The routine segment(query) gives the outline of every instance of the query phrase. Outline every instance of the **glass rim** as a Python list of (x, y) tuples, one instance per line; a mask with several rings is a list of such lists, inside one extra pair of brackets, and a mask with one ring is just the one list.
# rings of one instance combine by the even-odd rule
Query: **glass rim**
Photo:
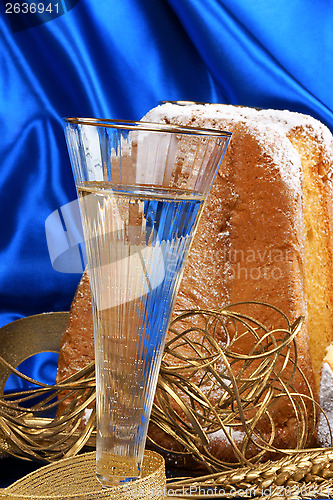
[(68, 124), (98, 126), (116, 129), (149, 131), (154, 132), (179, 133), (186, 135), (209, 136), (219, 138), (230, 138), (233, 134), (228, 131), (220, 131), (215, 129), (177, 125), (154, 122), (110, 119), (90, 118), (78, 117), (66, 117), (62, 120)]

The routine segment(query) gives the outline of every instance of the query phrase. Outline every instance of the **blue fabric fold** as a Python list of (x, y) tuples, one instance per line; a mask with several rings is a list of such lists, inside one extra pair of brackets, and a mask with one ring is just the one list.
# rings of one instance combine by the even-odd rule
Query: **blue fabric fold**
[[(50, 214), (59, 212), (60, 221), (63, 207), (77, 198), (73, 181), (62, 126), (62, 116), (88, 116), (137, 120), (162, 100), (187, 100), (229, 103), (268, 108), (288, 109), (309, 114), (319, 119), (333, 130), (333, 95), (331, 89), (333, 78), (333, 11), (324, 0), (314, 3), (292, 0), (276, 2), (236, 0), (123, 0), (117, 3), (106, 0), (62, 1), (63, 12), (50, 18), (28, 19), (23, 24), (6, 13), (6, 2), (0, 3), (0, 153), (1, 157), (0, 194), (1, 233), (0, 242), (0, 326), (22, 317), (43, 312), (69, 310), (81, 272), (62, 272), (52, 267), (46, 235), (45, 225)], [(54, 227), (53, 235), (59, 230), (59, 238), (65, 234), (71, 246), (70, 227)], [(43, 370), (31, 363), (31, 375), (41, 375)], [(55, 370), (48, 367), (52, 379)]]
[(333, 36), (331, 28), (333, 20), (333, 9), (328, 7), (326, 2), (322, 1), (306, 5), (300, 0), (274, 2), (237, 0), (230, 2), (223, 0), (168, 0), (225, 97), (225, 102), (265, 108), (287, 109), (312, 115), (332, 128), (333, 95), (330, 89), (330, 82), (333, 76), (332, 56)]

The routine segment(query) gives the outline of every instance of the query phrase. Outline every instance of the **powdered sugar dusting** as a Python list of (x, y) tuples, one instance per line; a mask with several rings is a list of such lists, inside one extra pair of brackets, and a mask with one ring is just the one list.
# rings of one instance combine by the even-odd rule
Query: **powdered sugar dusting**
[(88, 422), (93, 410), (89, 408), (86, 408), (84, 411), (84, 413), (82, 417), (82, 424), (83, 422), (84, 426), (86, 426)]
[[(273, 110), (265, 111), (259, 111), (255, 109), (228, 105), (215, 104), (193, 105), (182, 106), (171, 103), (167, 103), (152, 109), (142, 120), (169, 123), (185, 126), (192, 126), (222, 130), (232, 131), (239, 122), (244, 127), (244, 131), (256, 138), (262, 150), (263, 155), (271, 158), (270, 165), (278, 169), (281, 177), (289, 189), (299, 192), (301, 188), (301, 176), (302, 168), (300, 156), (286, 136), (286, 131), (294, 127), (296, 123), (301, 123), (294, 115), (304, 116), (299, 114), (278, 112), (275, 116)], [(293, 120), (289, 121), (289, 115), (293, 115)]]
[(211, 122), (211, 128), (220, 128), (213, 125), (215, 120), (249, 121), (268, 125), (274, 128), (282, 134), (287, 135), (292, 131), (297, 129), (301, 129), (315, 137), (318, 143), (322, 148), (323, 155), (327, 161), (333, 163), (333, 139), (330, 130), (318, 120), (308, 115), (296, 112), (292, 112), (288, 110), (258, 109), (246, 107), (221, 104), (209, 104), (180, 106), (172, 103), (166, 103), (155, 108), (149, 112), (143, 120), (154, 121), (160, 122), (169, 120), (175, 124), (174, 120), (177, 119), (177, 123), (184, 125), (190, 125), (194, 117), (200, 118), (204, 118), (207, 123)]
[[(224, 443), (225, 445), (229, 444), (229, 440), (226, 433), (223, 429), (219, 429), (219, 430), (215, 432), (210, 434), (209, 439), (212, 444), (216, 440), (219, 444)], [(243, 440), (245, 435), (244, 431), (236, 430), (238, 429), (228, 428), (228, 434), (235, 444), (239, 446), (241, 444)]]
[(332, 438), (330, 431), (330, 426), (333, 435), (333, 373), (332, 369), (328, 363), (324, 361), (322, 369), (319, 398), (319, 402), (321, 407), (325, 412), (326, 416), (321, 412), (318, 429), (318, 440), (322, 446), (327, 447), (333, 446)]
[(279, 131), (268, 125), (250, 121), (245, 121), (243, 127), (251, 135), (255, 138), (262, 151), (262, 156), (266, 161), (270, 168), (276, 169), (287, 188), (299, 192), (301, 191), (302, 171), (302, 166), (300, 156), (287, 138)]

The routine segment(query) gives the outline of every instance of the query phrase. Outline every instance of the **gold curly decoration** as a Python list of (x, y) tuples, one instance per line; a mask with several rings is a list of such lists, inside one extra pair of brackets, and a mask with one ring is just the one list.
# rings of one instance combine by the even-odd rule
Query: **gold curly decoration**
[[(171, 323), (159, 377), (156, 395), (150, 422), (166, 434), (171, 445), (162, 447), (151, 439), (152, 444), (181, 464), (191, 462), (212, 472), (238, 467), (253, 467), (260, 462), (279, 454), (290, 454), (308, 447), (316, 424), (317, 407), (310, 387), (298, 365), (295, 338), (304, 321), (302, 317), (292, 324), (282, 312), (267, 304), (252, 302), (260, 319), (260, 308), (270, 309), (280, 327), (271, 330), (258, 320), (242, 313), (242, 306), (248, 302), (229, 306), (219, 310), (194, 310), (182, 312)], [(43, 384), (17, 372), (4, 358), (0, 357), (0, 368), (18, 375), (29, 382), (37, 384), (38, 388), (14, 394), (0, 394), (0, 448), (4, 453), (45, 462), (50, 462), (75, 455), (85, 446), (95, 444), (95, 380), (93, 363), (61, 383), (54, 385)], [(277, 409), (282, 405), (287, 408), (295, 424), (295, 441), (290, 450), (280, 449), (276, 444), (279, 431), (275, 418)], [(213, 451), (214, 436), (222, 436), (232, 453), (231, 460)], [(71, 402), (62, 413), (50, 418), (50, 414), (64, 398)], [(305, 391), (301, 395), (295, 388), (300, 382)], [(247, 353), (242, 347), (245, 342), (252, 347)], [(86, 423), (88, 407), (92, 413)]]
[[(297, 362), (297, 350), (295, 340), (305, 318), (299, 318), (293, 325), (281, 311), (267, 304), (253, 302), (254, 305), (269, 308), (278, 316), (277, 324), (284, 322), (284, 327), (270, 330), (259, 321), (242, 313), (240, 309), (247, 302), (232, 305), (219, 310), (193, 310), (182, 313), (170, 325), (171, 340), (166, 343), (151, 421), (172, 439), (169, 447), (161, 447), (157, 442), (153, 443), (175, 462), (186, 464), (189, 458), (195, 457), (197, 462), (212, 472), (229, 468), (255, 464), (266, 458), (277, 458), (281, 453), (286, 454), (308, 447), (316, 425), (317, 409), (312, 390)], [(295, 440), (291, 442), (292, 450), (281, 449), (277, 446), (281, 430), (276, 423), (278, 413), (282, 407), (295, 424)], [(304, 389), (301, 395), (295, 387)], [(252, 347), (245, 351), (244, 345)]]

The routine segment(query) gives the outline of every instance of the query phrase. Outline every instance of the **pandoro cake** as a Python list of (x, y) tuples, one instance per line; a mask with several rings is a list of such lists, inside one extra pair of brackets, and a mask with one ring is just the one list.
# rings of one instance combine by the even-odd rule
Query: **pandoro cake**
[[(293, 323), (301, 315), (305, 316), (305, 322), (297, 337), (298, 363), (316, 394), (320, 381), (320, 372), (326, 348), (333, 340), (332, 239), (332, 136), (326, 127), (311, 117), (286, 111), (261, 110), (223, 105), (180, 105), (167, 103), (151, 110), (142, 120), (217, 129), (231, 131), (233, 135), (222, 165), (214, 183), (189, 254), (175, 305), (175, 312), (195, 308), (212, 309), (228, 304), (246, 301), (256, 301), (268, 303), (282, 310)], [(59, 356), (57, 382), (61, 381), (93, 360), (93, 329), (88, 272), (84, 272), (73, 301)], [(297, 443), (295, 415), (289, 405), (281, 400), (274, 405), (272, 413), (276, 429), (273, 445), (277, 448), (293, 448)], [(221, 433), (210, 434), (209, 452), (220, 459), (233, 460), (233, 454), (228, 439)], [(153, 424), (148, 432), (156, 443), (168, 449), (179, 449), (179, 443)], [(275, 318), (268, 308), (261, 320), (264, 324), (279, 328)], [(306, 395), (307, 388), (302, 378), (295, 376), (294, 389)], [(245, 354), (253, 347), (245, 342), (241, 349)], [(239, 441), (243, 439), (242, 432), (233, 431)], [(214, 399), (213, 391), (207, 385), (207, 392)], [(260, 431), (265, 438), (265, 422)]]

